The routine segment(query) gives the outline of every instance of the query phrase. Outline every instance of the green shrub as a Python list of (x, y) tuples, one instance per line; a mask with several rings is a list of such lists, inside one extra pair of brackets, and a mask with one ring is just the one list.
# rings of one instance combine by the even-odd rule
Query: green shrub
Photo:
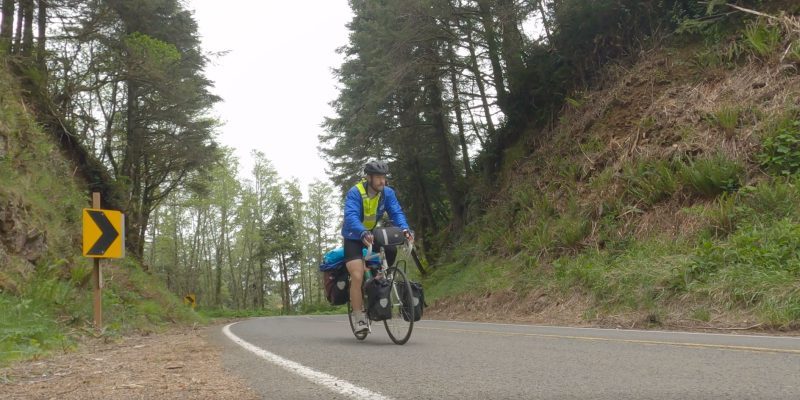
[(558, 219), (554, 227), (555, 245), (561, 248), (571, 249), (577, 247), (586, 237), (590, 232), (591, 225), (587, 216), (578, 211), (574, 211), (567, 214)]
[(700, 307), (693, 310), (691, 316), (693, 319), (705, 322), (709, 322), (711, 318), (711, 315), (708, 309), (704, 307)]
[(717, 199), (714, 204), (709, 210), (707, 214), (709, 218), (711, 227), (713, 231), (714, 235), (721, 236), (733, 232), (736, 228), (738, 223), (741, 218), (744, 211), (738, 203), (738, 195), (728, 193), (724, 193)]
[(726, 44), (715, 42), (702, 49), (695, 53), (689, 61), (689, 65), (697, 72), (702, 74), (706, 74), (708, 69), (724, 67), (730, 69), (734, 68), (744, 51), (739, 43), (734, 41)]
[(769, 182), (765, 182), (758, 185), (744, 188), (740, 191), (742, 203), (752, 210), (752, 214), (757, 220), (765, 223), (773, 220), (785, 218), (793, 216), (796, 218), (800, 217), (800, 189), (795, 182), (779, 178)]
[(608, 167), (603, 170), (599, 173), (593, 175), (589, 183), (591, 189), (596, 192), (601, 192), (612, 184), (614, 180), (615, 171), (614, 168)]
[(602, 250), (588, 249), (576, 256), (559, 258), (553, 263), (555, 278), (563, 289), (571, 290), (577, 287), (586, 288), (593, 296), (598, 304), (608, 308), (625, 307), (631, 310), (652, 307), (658, 299), (669, 295), (673, 274), (677, 267), (685, 264), (685, 244), (655, 240), (647, 242), (639, 242), (618, 254)]
[(506, 259), (487, 258), (480, 260), (474, 259), (466, 264), (459, 262), (437, 266), (425, 280), (426, 291), (425, 296), (429, 304), (440, 298), (464, 294), (481, 295), (496, 290), (506, 289), (513, 282), (510, 277), (518, 275), (523, 266)]
[(768, 24), (762, 19), (758, 19), (748, 24), (743, 33), (743, 39), (745, 44), (751, 51), (755, 55), (762, 58), (767, 58), (777, 53), (782, 35), (781, 29), (777, 26)]
[(765, 226), (752, 225), (741, 228), (726, 241), (720, 242), (705, 241), (698, 249), (688, 268), (690, 286), (707, 293), (710, 297), (727, 303), (729, 307), (756, 308), (769, 322), (780, 325), (787, 324), (800, 318), (800, 311), (797, 307), (800, 302), (800, 292), (796, 288), (796, 283), (800, 277), (800, 225), (787, 219), (783, 219)]
[(775, 129), (764, 138), (762, 150), (757, 157), (762, 166), (772, 173), (779, 175), (793, 175), (800, 172), (800, 120), (792, 118), (785, 119), (778, 123)]
[(529, 223), (518, 228), (518, 237), (510, 238), (512, 242), (517, 242), (531, 254), (539, 254), (562, 251), (576, 248), (589, 233), (591, 225), (586, 214), (577, 202), (577, 195), (573, 192), (569, 192), (564, 195), (566, 203), (562, 211), (555, 215), (555, 210), (549, 202), (540, 202), (535, 214), (529, 219)]
[(724, 106), (713, 113), (712, 118), (716, 124), (727, 136), (731, 136), (734, 132), (738, 125), (741, 112), (740, 107), (730, 106)]
[[(215, 318), (245, 318), (269, 316), (276, 316), (281, 315), (280, 310), (274, 309), (266, 309), (262, 310), (252, 309), (230, 309), (222, 307), (224, 308), (198, 308), (196, 313), (202, 317), (210, 319)], [(341, 310), (344, 313), (346, 313), (346, 308)]]
[(18, 297), (0, 293), (0, 358), (0, 366), (13, 360), (30, 358), (45, 354), (54, 349), (68, 349), (74, 346), (72, 340), (64, 335), (62, 329), (56, 321), (56, 317), (60, 311), (73, 306), (75, 291), (73, 287), (68, 283), (55, 278), (37, 278), (26, 286), (24, 292)]
[(798, 40), (793, 41), (789, 52), (787, 55), (787, 60), (791, 62), (798, 63), (800, 63), (800, 39), (796, 39)]
[(677, 191), (678, 185), (678, 181), (671, 163), (661, 160), (654, 161), (646, 161), (626, 166), (623, 171), (624, 179), (626, 183), (625, 192), (636, 201), (641, 202), (648, 206), (653, 205), (670, 197)]
[(681, 182), (690, 195), (706, 198), (712, 198), (724, 192), (732, 192), (738, 189), (743, 182), (745, 169), (741, 162), (735, 160), (731, 160), (722, 155), (718, 154), (711, 157), (692, 160), (682, 164), (679, 169), (679, 177)]
[(300, 306), (299, 313), (304, 314), (325, 315), (342, 314), (347, 312), (346, 307), (344, 306), (333, 306), (326, 302), (321, 303), (305, 305)]

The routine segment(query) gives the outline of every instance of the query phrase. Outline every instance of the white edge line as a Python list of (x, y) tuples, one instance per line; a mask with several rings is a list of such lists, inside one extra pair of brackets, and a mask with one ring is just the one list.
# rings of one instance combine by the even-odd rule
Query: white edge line
[(303, 377), (316, 384), (322, 385), (330, 390), (355, 399), (386, 400), (392, 400), (390, 398), (369, 390), (352, 384), (346, 381), (325, 373), (317, 371), (298, 363), (281, 357), (256, 346), (242, 339), (231, 332), (230, 327), (237, 323), (232, 323), (223, 327), (223, 333), (235, 343), (247, 350), (264, 359), (287, 370)]
[[(477, 322), (440, 319), (425, 319), (420, 321), (463, 324), (493, 325), (496, 326), (525, 327), (549, 329), (568, 329), (592, 331), (621, 332), (653, 333), (662, 334), (693, 335), (704, 336), (722, 336), (736, 338), (754, 338), (777, 339), (793, 341), (800, 341), (800, 336), (786, 336), (754, 335), (746, 333), (736, 334), (732, 333), (692, 332), (682, 331), (652, 330), (617, 328), (579, 327), (551, 325), (522, 324), (508, 323)], [(340, 317), (344, 314), (334, 314), (330, 315), (324, 315), (306, 316), (310, 318), (318, 319), (320, 317)], [(258, 317), (261, 318), (298, 318), (301, 316), (282, 316), (280, 317)]]
[(434, 319), (429, 319), (425, 321), (464, 324), (472, 324), (519, 327), (527, 327), (551, 329), (568, 329), (598, 331), (627, 332), (652, 333), (679, 334), (680, 335), (696, 335), (723, 336), (741, 338), (762, 338), (775, 339), (800, 340), (800, 337), (788, 336), (751, 335), (746, 333), (738, 334), (711, 333), (699, 332), (672, 331), (658, 330), (647, 330), (607, 328), (581, 327), (557, 326), (544, 325), (524, 324), (497, 323), (485, 322), (478, 322)]

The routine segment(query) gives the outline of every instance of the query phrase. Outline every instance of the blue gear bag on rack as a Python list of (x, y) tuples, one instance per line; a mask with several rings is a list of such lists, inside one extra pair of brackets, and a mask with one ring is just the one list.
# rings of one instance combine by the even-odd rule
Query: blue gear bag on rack
[[(322, 264), (320, 264), (319, 269), (322, 272), (330, 271), (338, 269), (344, 266), (344, 247), (339, 247), (328, 252), (324, 255)], [(373, 266), (379, 266), (380, 264), (377, 258), (368, 260), (368, 265)], [(367, 249), (362, 249), (362, 256), (366, 257), (367, 253)]]

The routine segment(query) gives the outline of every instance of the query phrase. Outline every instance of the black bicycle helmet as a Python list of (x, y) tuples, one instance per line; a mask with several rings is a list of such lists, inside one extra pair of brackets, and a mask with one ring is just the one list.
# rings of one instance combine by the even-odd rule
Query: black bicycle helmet
[(364, 169), (364, 173), (368, 175), (389, 175), (389, 170), (388, 165), (386, 162), (378, 160), (373, 160), (365, 164)]

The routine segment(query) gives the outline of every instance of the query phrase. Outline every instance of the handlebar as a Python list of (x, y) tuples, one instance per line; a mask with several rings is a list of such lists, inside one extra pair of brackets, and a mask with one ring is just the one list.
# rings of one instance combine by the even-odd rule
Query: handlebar
[[(363, 260), (367, 261), (371, 260), (380, 256), (379, 252), (373, 254), (372, 248), (373, 250), (373, 244), (369, 244), (367, 247), (367, 253)], [(414, 246), (413, 242), (406, 240), (403, 245), (399, 245), (396, 247), (402, 247), (409, 254), (413, 253)]]

